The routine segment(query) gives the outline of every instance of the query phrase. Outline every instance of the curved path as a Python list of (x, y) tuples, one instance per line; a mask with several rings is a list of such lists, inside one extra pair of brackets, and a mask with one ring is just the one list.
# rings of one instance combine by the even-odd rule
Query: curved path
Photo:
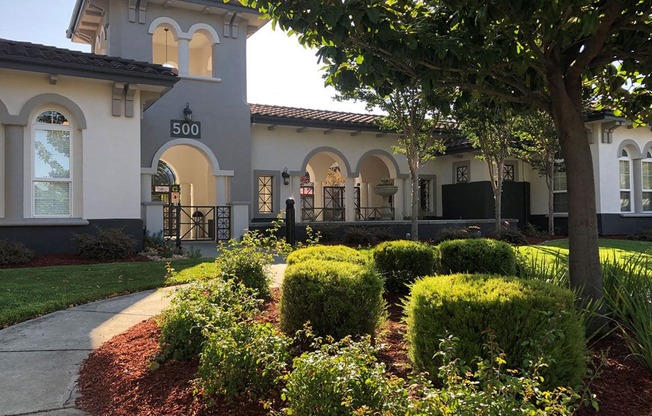
[[(6, 416), (31, 415), (51, 415), (56, 416), (81, 415), (85, 413), (75, 409), (75, 400), (78, 396), (76, 385), (80, 365), (90, 352), (108, 340), (138, 323), (159, 314), (169, 303), (168, 294), (174, 291), (173, 287), (153, 290), (102, 300), (56, 312), (0, 330), (0, 415)], [(276, 264), (272, 266), (274, 286), (279, 286), (286, 264)]]

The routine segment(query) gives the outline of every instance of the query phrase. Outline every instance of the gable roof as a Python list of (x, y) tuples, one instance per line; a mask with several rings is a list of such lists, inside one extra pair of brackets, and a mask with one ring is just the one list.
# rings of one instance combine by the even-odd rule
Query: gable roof
[(146, 62), (76, 51), (33, 43), (0, 39), (0, 68), (14, 69), (28, 71), (89, 78), (167, 86), (171, 87), (178, 79), (175, 73), (169, 68)]

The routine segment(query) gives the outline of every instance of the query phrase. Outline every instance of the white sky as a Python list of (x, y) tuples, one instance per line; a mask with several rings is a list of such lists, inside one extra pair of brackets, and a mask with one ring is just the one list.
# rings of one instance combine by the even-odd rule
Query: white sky
[[(293, 38), (289, 38), (285, 33), (271, 30), (271, 24), (268, 24), (248, 39), (247, 61), (248, 99), (249, 103), (280, 105), (316, 109), (357, 112), (366, 112), (362, 103), (346, 102), (341, 103), (331, 100), (336, 91), (330, 87), (324, 87), (322, 72), (313, 51), (305, 49)], [(30, 42), (89, 52), (90, 46), (73, 42), (66, 38), (65, 32), (68, 27), (75, 0), (0, 0), (0, 38)]]

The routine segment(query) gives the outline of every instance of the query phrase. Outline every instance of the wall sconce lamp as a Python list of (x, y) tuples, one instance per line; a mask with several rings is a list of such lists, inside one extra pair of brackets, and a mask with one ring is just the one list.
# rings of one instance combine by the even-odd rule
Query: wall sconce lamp
[(189, 106), (189, 103), (186, 103), (186, 105), (183, 111), (184, 116), (184, 120), (187, 124), (188, 123), (192, 121), (192, 111)]
[(282, 175), (284, 185), (289, 185), (290, 183), (290, 175), (286, 166), (281, 174), (281, 177)]

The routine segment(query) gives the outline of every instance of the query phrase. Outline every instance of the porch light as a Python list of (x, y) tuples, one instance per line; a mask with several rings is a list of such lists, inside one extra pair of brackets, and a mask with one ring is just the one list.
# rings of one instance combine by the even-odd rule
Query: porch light
[(189, 103), (186, 103), (186, 105), (183, 111), (184, 117), (184, 121), (187, 123), (192, 121), (192, 111), (189, 107)]
[(286, 166), (281, 174), (281, 175), (283, 179), (284, 185), (289, 185), (290, 183), (290, 177), (287, 166)]

